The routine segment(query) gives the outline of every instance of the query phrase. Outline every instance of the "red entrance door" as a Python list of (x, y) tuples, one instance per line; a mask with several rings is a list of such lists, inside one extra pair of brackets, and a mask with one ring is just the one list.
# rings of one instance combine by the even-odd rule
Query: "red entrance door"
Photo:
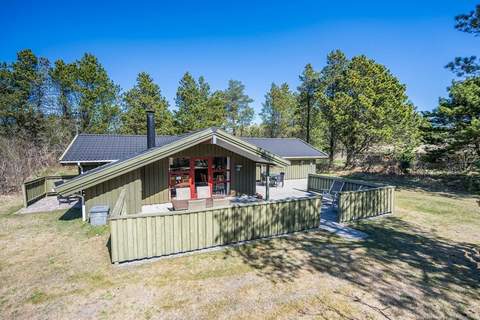
[[(191, 195), (192, 199), (197, 199), (200, 193), (200, 197), (211, 197), (212, 193), (213, 180), (212, 165), (213, 161), (211, 157), (195, 157), (190, 159), (190, 185)], [(207, 193), (203, 192), (208, 189)]]

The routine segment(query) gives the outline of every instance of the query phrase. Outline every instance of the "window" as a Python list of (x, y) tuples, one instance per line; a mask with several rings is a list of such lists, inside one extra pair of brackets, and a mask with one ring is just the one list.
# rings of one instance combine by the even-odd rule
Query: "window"
[(214, 157), (212, 163), (212, 179), (213, 183), (212, 188), (212, 195), (228, 195), (230, 191), (230, 157)]
[[(171, 199), (176, 199), (195, 198), (199, 196), (199, 189), (202, 189), (202, 194), (210, 196), (215, 195), (228, 195), (230, 191), (231, 172), (230, 171), (230, 157), (179, 157), (169, 159), (168, 185)], [(205, 188), (209, 190), (205, 193)]]
[(169, 183), (170, 195), (172, 199), (177, 198), (177, 188), (190, 188), (190, 159), (186, 157), (181, 158), (169, 158)]

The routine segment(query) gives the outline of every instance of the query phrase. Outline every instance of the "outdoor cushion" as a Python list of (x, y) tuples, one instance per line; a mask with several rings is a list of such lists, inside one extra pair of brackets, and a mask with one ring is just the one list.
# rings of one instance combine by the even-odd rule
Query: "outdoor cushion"
[(188, 210), (199, 210), (206, 209), (206, 199), (200, 199), (198, 200), (189, 200), (188, 203)]
[(181, 200), (187, 200), (191, 199), (191, 195), (190, 188), (188, 187), (184, 188), (176, 188), (176, 199)]
[(197, 198), (209, 198), (210, 196), (210, 187), (208, 186), (203, 186), (201, 187), (197, 187)]
[(226, 198), (213, 198), (213, 207), (218, 207), (229, 206), (230, 204), (230, 200)]

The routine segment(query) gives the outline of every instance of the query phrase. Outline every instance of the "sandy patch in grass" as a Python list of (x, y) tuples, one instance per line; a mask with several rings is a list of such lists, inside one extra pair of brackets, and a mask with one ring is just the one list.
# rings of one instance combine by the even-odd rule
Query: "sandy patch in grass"
[[(477, 264), (480, 260), (478, 253), (480, 223), (473, 198), (447, 198), (433, 194), (402, 191), (398, 196), (397, 213), (389, 217), (360, 223), (355, 226), (370, 235), (365, 242), (348, 242), (324, 232), (310, 232), (289, 237), (257, 242), (225, 250), (198, 254), (121, 267), (111, 266), (107, 246), (109, 228), (94, 228), (81, 222), (78, 212), (58, 212), (16, 216), (3, 207), (0, 220), (0, 319), (212, 319), (290, 319), (294, 318), (345, 319), (480, 318), (479, 296), (480, 270)], [(3, 202), (15, 206), (15, 199)]]

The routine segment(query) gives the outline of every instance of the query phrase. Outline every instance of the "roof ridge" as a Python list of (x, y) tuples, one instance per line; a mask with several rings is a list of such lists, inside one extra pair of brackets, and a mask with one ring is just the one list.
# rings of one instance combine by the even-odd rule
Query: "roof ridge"
[[(79, 133), (78, 136), (111, 136), (130, 137), (145, 137), (148, 135), (136, 134), (118, 134), (114, 133), (110, 134), (108, 133), (104, 134), (96, 133)], [(181, 135), (156, 135), (156, 137), (178, 137)]]
[(252, 137), (244, 136), (240, 136), (239, 138), (256, 139), (279, 139), (286, 140), (284, 139), (296, 140), (300, 140), (304, 141), (302, 139), (294, 137)]
[(328, 155), (327, 153), (319, 149), (313, 145), (303, 140), (304, 139), (296, 138), (305, 144), (306, 145), (314, 149), (319, 152), (325, 154), (323, 155)]

